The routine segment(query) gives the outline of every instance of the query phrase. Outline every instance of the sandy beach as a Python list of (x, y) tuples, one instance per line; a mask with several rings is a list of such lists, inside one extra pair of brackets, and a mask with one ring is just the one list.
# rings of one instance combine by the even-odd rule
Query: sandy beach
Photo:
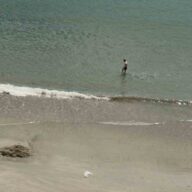
[[(0, 129), (1, 133), (0, 140), (0, 144), (6, 140), (13, 143), (22, 142), (27, 142), (33, 147), (33, 153), (30, 158), (22, 159), (12, 159), (1, 156), (0, 191), (29, 192), (69, 191), (73, 192), (80, 191), (87, 191), (119, 192), (123, 191), (144, 192), (187, 192), (192, 190), (191, 179), (192, 181), (192, 165), (191, 161), (192, 157), (192, 132), (191, 128), (192, 124), (189, 120), (191, 106), (184, 106), (160, 104), (160, 105), (148, 103), (128, 102), (115, 102), (77, 99), (69, 100), (64, 100), (30, 97), (18, 97), (7, 95), (2, 95), (0, 99), (1, 107)], [(87, 170), (94, 174), (85, 179), (83, 174)]]

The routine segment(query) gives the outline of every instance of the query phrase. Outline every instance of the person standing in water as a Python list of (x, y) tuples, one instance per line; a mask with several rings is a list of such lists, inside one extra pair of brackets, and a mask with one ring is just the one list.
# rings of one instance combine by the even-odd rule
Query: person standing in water
[(126, 59), (123, 59), (124, 66), (123, 66), (122, 70), (122, 74), (125, 74), (127, 70), (128, 66), (128, 63)]

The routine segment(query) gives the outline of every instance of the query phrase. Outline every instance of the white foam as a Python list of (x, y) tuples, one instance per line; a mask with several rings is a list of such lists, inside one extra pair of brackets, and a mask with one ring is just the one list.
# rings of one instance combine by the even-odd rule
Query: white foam
[(192, 122), (192, 119), (187, 119), (185, 120), (179, 120), (182, 122)]
[(54, 90), (43, 89), (41, 88), (36, 88), (21, 86), (17, 86), (9, 84), (0, 84), (0, 93), (1, 93), (5, 92), (15, 96), (22, 96), (20, 97), (31, 96), (43, 97), (52, 98), (64, 99), (81, 98), (88, 99), (105, 100), (109, 100), (109, 98), (105, 97), (98, 97), (98, 96), (82, 94), (77, 92), (70, 92)]
[(25, 122), (11, 123), (4, 123), (0, 124), (0, 126), (12, 126), (21, 125), (34, 124), (39, 122), (32, 121), (30, 122)]
[(102, 124), (110, 125), (114, 125), (129, 126), (144, 126), (155, 125), (159, 125), (164, 123), (156, 122), (153, 123), (149, 122), (136, 122), (132, 121), (126, 122), (122, 122), (116, 121), (118, 122), (99, 122)]

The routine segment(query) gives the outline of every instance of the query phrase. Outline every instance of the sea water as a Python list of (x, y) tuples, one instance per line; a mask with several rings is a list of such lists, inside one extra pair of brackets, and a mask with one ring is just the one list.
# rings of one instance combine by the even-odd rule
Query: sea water
[[(111, 96), (115, 95), (148, 97), (191, 100), (192, 88), (191, 82), (192, 58), (191, 54), (192, 44), (192, 27), (191, 23), (192, 13), (192, 3), (187, 0), (180, 1), (178, 0), (146, 0), (122, 0), (118, 1), (112, 0), (102, 0), (94, 1), (84, 0), (80, 1), (74, 0), (58, 0), (54, 1), (48, 0), (44, 1), (34, 0), (25, 1), (21, 0), (7, 1), (1, 0), (0, 6), (0, 82), (5, 84), (8, 83), (20, 86), (37, 87), (62, 90), (63, 91), (73, 91)], [(128, 61), (128, 72), (126, 76), (121, 76), (122, 61), (125, 57)]]

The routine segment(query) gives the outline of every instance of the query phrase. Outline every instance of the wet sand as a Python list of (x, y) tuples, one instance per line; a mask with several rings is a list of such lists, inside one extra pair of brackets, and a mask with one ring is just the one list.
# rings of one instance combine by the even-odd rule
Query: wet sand
[[(33, 148), (33, 156), (26, 159), (12, 159), (1, 157), (0, 170), (0, 191), (5, 192), (38, 192), (67, 191), (72, 192), (81, 191), (122, 192), (126, 191), (131, 192), (188, 192), (192, 190), (192, 123), (189, 121), (191, 108), (186, 106), (182, 107), (171, 105), (157, 105), (142, 103), (122, 103), (97, 101), (77, 100), (60, 100), (32, 98), (24, 98), (8, 96), (0, 98), (1, 105), (0, 118), (0, 143), (6, 139), (12, 142), (28, 142)], [(93, 175), (86, 178), (82, 174), (87, 170), (91, 171)], [(102, 124), (102, 122), (116, 122), (116, 124)], [(159, 122), (159, 124), (147, 124), (147, 122)]]

